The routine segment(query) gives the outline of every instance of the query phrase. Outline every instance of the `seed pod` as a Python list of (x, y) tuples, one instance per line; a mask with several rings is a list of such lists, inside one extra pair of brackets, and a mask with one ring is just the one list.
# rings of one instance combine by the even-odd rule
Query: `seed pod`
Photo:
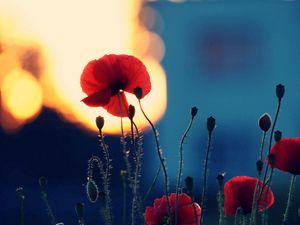
[(282, 132), (278, 130), (274, 132), (274, 138), (276, 142), (280, 141), (282, 137)]
[(264, 164), (262, 160), (257, 160), (256, 165), (256, 166), (258, 173), (262, 173), (261, 172), (263, 168), (263, 164)]
[(133, 120), (133, 118), (135, 114), (135, 107), (134, 106), (130, 104), (128, 110), (128, 116), (130, 120)]
[(104, 125), (104, 118), (102, 116), (98, 116), (97, 118), (96, 116), (96, 123), (97, 127), (99, 130), (100, 131), (101, 131)]
[(88, 179), (88, 181), (86, 185), (86, 190), (87, 196), (89, 200), (91, 203), (95, 203), (97, 201), (99, 193), (99, 190), (97, 185), (92, 179)]
[(137, 99), (141, 99), (143, 95), (143, 93), (142, 88), (138, 87), (137, 87), (134, 89), (134, 93), (137, 98)]
[(259, 126), (262, 130), (266, 132), (270, 129), (272, 121), (271, 122), (271, 118), (269, 114), (268, 113), (264, 113), (259, 119)]
[(198, 108), (196, 107), (192, 107), (191, 110), (191, 115), (193, 119), (196, 115), (198, 111)]
[(215, 127), (216, 121), (211, 115), (207, 120), (207, 128), (209, 132), (212, 132), (213, 131)]
[(284, 85), (280, 84), (279, 83), (276, 87), (276, 95), (279, 100), (282, 100), (280, 99), (284, 96), (285, 90), (285, 89)]

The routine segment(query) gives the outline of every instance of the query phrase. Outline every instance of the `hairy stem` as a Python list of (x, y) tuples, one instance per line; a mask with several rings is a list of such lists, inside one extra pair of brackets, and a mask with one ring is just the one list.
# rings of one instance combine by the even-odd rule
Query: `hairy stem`
[(296, 175), (292, 175), (292, 177), (290, 183), (288, 197), (287, 203), (285, 211), (283, 220), (283, 224), (287, 224), (292, 204), (292, 199), (294, 192), (296, 179)]
[[(176, 187), (176, 195), (175, 212), (175, 225), (177, 225), (178, 221), (178, 200), (179, 188), (181, 180), (182, 173), (183, 157), (183, 146), (185, 139), (186, 138), (189, 131), (192, 125), (194, 118), (193, 116), (192, 116), (187, 128), (184, 133), (181, 139), (180, 144), (180, 148), (179, 155), (180, 153), (179, 166), (177, 178)], [(196, 219), (196, 224), (198, 224), (197, 221)]]
[(170, 205), (169, 194), (168, 188), (169, 184), (168, 176), (165, 164), (164, 162), (162, 149), (160, 148), (158, 140), (158, 134), (156, 129), (151, 121), (147, 116), (144, 111), (142, 107), (140, 99), (139, 100), (139, 105), (142, 112), (144, 116), (150, 125), (154, 134), (155, 138), (156, 148), (157, 152), (160, 162), (161, 166), (163, 170), (165, 184), (164, 186), (166, 198), (168, 211), (168, 215), (172, 223), (171, 209)]

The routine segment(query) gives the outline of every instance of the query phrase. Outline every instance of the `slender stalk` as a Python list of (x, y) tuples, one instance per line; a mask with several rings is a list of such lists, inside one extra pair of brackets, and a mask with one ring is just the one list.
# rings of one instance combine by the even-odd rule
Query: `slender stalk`
[(123, 156), (125, 162), (127, 174), (128, 176), (129, 185), (132, 189), (133, 185), (133, 181), (131, 173), (131, 166), (128, 157), (129, 152), (127, 152), (126, 142), (125, 137), (123, 125), (123, 112), (121, 100), (119, 92), (118, 95), (117, 93), (120, 109), (121, 127), (121, 140)]
[(212, 131), (209, 131), (208, 134), (208, 144), (206, 150), (204, 165), (204, 176), (203, 180), (202, 197), (202, 203), (201, 201), (202, 212), (200, 218), (200, 224), (204, 223), (203, 222), (203, 216), (206, 206), (206, 197), (207, 185), (207, 181), (208, 163), (208, 159), (211, 145), (212, 135)]
[(152, 181), (152, 182), (147, 191), (143, 199), (144, 203), (146, 201), (150, 194), (158, 179), (158, 177), (160, 173), (162, 166), (161, 168), (161, 164), (158, 168), (154, 178)]
[(151, 121), (147, 116), (144, 111), (142, 107), (140, 99), (138, 99), (140, 108), (144, 116), (150, 125), (153, 131), (155, 138), (157, 152), (160, 162), (161, 166), (163, 170), (165, 185), (164, 184), (166, 198), (168, 211), (168, 215), (172, 223), (171, 207), (170, 206), (169, 193), (168, 188), (169, 184), (168, 175), (166, 169), (165, 163), (164, 162), (162, 149), (160, 148), (158, 140), (158, 134), (156, 129)]
[(122, 216), (122, 225), (126, 225), (126, 216), (127, 200), (127, 196), (126, 179), (127, 174), (128, 176), (127, 172), (122, 170), (121, 173), (122, 182), (123, 194), (123, 199)]
[(286, 207), (283, 220), (283, 224), (287, 224), (292, 204), (292, 199), (294, 192), (295, 189), (296, 175), (292, 175), (292, 176), (289, 188), (288, 198)]
[[(268, 218), (267, 201), (268, 195), (270, 188), (271, 184), (274, 171), (274, 169), (272, 166), (270, 173), (270, 175), (268, 181), (265, 186), (267, 188), (266, 191), (264, 195), (263, 210), (264, 210), (262, 216), (262, 225), (267, 225), (268, 223)], [(259, 204), (259, 200), (257, 204), (257, 205)], [(263, 192), (262, 193), (263, 195)]]
[(111, 161), (108, 149), (106, 143), (105, 145), (104, 137), (101, 130), (99, 130), (99, 135), (101, 148), (103, 149), (104, 156), (106, 163), (106, 167), (103, 174), (102, 178), (103, 182), (103, 187), (105, 194), (105, 210), (108, 217), (108, 224), (113, 224), (113, 218), (112, 211), (110, 194), (109, 185), (109, 174), (111, 167), (110, 163)]
[[(192, 116), (187, 128), (184, 133), (181, 139), (180, 144), (180, 149), (179, 153), (180, 157), (179, 162), (179, 166), (177, 178), (176, 187), (176, 195), (175, 212), (175, 225), (177, 225), (178, 221), (178, 200), (179, 188), (181, 180), (182, 173), (183, 157), (183, 145), (189, 131), (192, 125), (194, 118), (194, 116)], [(196, 223), (197, 225), (197, 220)]]
[(217, 196), (218, 207), (219, 215), (219, 225), (224, 225), (224, 193), (223, 188), (219, 187), (218, 193)]
[(24, 199), (25, 201), (24, 189), (22, 187), (18, 187), (16, 190), (17, 193), (19, 197), (20, 201), (20, 225), (24, 225), (25, 223), (24, 216), (25, 218), (24, 214), (25, 216), (24, 209)]
[[(278, 117), (281, 106), (281, 99), (278, 99), (278, 101), (275, 117), (274, 122), (273, 122), (270, 134), (268, 150), (268, 154), (270, 154), (270, 152), (272, 144), (273, 135), (275, 127)], [(267, 183), (266, 182), (269, 167), (267, 165), (265, 171), (264, 175), (263, 184)], [(260, 195), (260, 197), (263, 190), (264, 186), (261, 190)]]
[(260, 151), (260, 155), (259, 159), (262, 160), (263, 158), (263, 152), (265, 141), (267, 131), (266, 133), (264, 130), (262, 137)]
[(134, 136), (133, 127), (135, 127), (137, 138), (138, 143), (136, 147), (135, 143), (135, 139), (134, 141), (133, 139), (134, 147), (134, 151), (136, 151), (136, 164), (134, 177), (133, 188), (133, 193), (132, 212), (132, 225), (136, 224), (135, 223), (135, 212), (137, 209), (141, 219), (143, 218), (143, 214), (142, 212), (140, 199), (139, 188), (139, 177), (141, 173), (141, 168), (142, 152), (142, 148), (141, 137), (137, 127), (133, 120), (131, 120), (131, 126), (132, 138), (134, 139)]

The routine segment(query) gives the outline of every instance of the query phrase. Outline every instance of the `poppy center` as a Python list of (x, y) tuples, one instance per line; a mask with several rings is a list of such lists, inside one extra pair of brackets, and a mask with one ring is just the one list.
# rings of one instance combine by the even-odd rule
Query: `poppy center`
[(115, 81), (111, 87), (111, 89), (112, 95), (116, 95), (117, 94), (122, 90), (125, 88), (126, 84), (125, 82), (116, 81), (116, 83)]

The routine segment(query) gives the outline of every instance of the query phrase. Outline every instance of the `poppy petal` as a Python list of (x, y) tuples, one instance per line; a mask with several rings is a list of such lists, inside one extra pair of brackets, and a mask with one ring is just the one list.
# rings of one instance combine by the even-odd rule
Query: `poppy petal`
[(140, 60), (135, 57), (126, 55), (121, 55), (121, 57), (119, 57), (119, 63), (120, 71), (121, 69), (123, 75), (126, 77), (127, 83), (126, 88), (125, 86), (124, 91), (134, 94), (134, 90), (136, 87), (140, 87), (143, 91), (142, 96), (142, 98), (150, 92), (151, 88), (150, 76), (145, 66)]
[[(110, 100), (108, 104), (103, 107), (111, 114), (116, 116), (121, 117), (121, 115), (119, 99), (118, 95), (114, 95), (110, 97)], [(128, 115), (128, 103), (125, 95), (124, 92), (119, 92), (120, 99), (121, 103), (122, 111), (122, 117), (127, 117)]]
[[(85, 67), (83, 71), (80, 79), (80, 83), (83, 91), (84, 92), (88, 95), (101, 91), (103, 89), (109, 88), (109, 84), (103, 81), (99, 67), (99, 63), (102, 63), (97, 60), (91, 60)], [(110, 72), (108, 68), (104, 67), (102, 67), (104, 71), (102, 71), (103, 74), (106, 74), (106, 76), (109, 76), (111, 72)]]
[(292, 173), (290, 174), (299, 175), (300, 173), (300, 138), (282, 138), (281, 140), (277, 142), (272, 146), (271, 153), (275, 155), (275, 162), (274, 167), (282, 171)]
[[(236, 212), (237, 208), (241, 207), (246, 214), (250, 213), (252, 209), (253, 196), (258, 179), (250, 177), (244, 176), (238, 176), (229, 180), (224, 186), (224, 212), (226, 216), (234, 216)], [(267, 208), (271, 207), (274, 202), (274, 196), (271, 190), (269, 189), (267, 200)], [(263, 205), (265, 203), (260, 201), (259, 206)], [(264, 200), (265, 190), (261, 198)], [(264, 211), (264, 209), (258, 210), (260, 212)], [(262, 182), (260, 182), (259, 186), (262, 186)]]
[(104, 89), (104, 90), (94, 93), (83, 99), (81, 100), (87, 105), (93, 107), (103, 106), (107, 105), (110, 99), (111, 93), (110, 89)]

